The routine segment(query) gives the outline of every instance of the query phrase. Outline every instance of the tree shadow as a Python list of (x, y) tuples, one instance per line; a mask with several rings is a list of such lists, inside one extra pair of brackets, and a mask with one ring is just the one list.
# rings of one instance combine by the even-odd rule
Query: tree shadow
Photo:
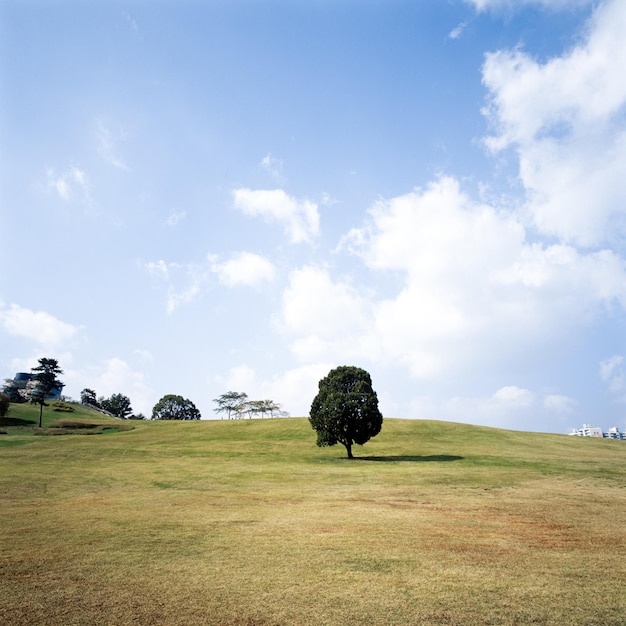
[(26, 426), (31, 425), (37, 422), (33, 420), (27, 420), (19, 418), (2, 417), (0, 420), (0, 426)]
[(430, 455), (426, 456), (414, 455), (398, 455), (396, 456), (372, 456), (354, 457), (354, 460), (384, 462), (448, 462), (452, 461), (463, 460), (465, 457), (454, 455)]

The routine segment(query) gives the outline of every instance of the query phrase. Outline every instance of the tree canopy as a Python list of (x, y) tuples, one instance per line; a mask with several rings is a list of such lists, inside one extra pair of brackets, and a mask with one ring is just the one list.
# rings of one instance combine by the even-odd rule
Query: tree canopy
[(212, 401), (218, 405), (214, 410), (217, 413), (226, 413), (229, 420), (234, 416), (239, 417), (243, 411), (248, 399), (248, 395), (244, 392), (228, 391)]
[(168, 394), (162, 397), (153, 408), (151, 420), (197, 420), (201, 419), (201, 414), (194, 404), (190, 400), (186, 399), (179, 395)]
[(88, 388), (86, 388), (81, 391), (80, 396), (82, 404), (94, 406), (100, 409), (100, 406), (95, 390)]
[(99, 406), (115, 416), (126, 420), (132, 412), (131, 402), (129, 398), (121, 393), (116, 394), (112, 394), (109, 398), (100, 398), (98, 402)]
[(340, 443), (345, 446), (349, 458), (353, 458), (352, 444), (362, 445), (379, 433), (382, 427), (383, 417), (378, 408), (378, 397), (372, 386), (371, 377), (367, 371), (353, 366), (340, 366), (330, 371), (328, 375), (319, 381), (319, 390), (311, 405), (309, 420), (313, 429), (317, 432), (317, 445), (321, 447), (334, 445)]
[(215, 413), (226, 413), (228, 419), (239, 419), (247, 415), (250, 419), (253, 416), (259, 416), (263, 417), (267, 415), (271, 417), (289, 415), (283, 411), (281, 405), (270, 399), (258, 400), (249, 400), (247, 393), (243, 392), (229, 391), (212, 400), (218, 405), (214, 410)]

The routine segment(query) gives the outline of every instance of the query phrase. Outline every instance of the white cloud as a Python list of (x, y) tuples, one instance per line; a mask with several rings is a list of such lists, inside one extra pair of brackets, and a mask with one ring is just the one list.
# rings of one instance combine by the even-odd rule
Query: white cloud
[(210, 281), (212, 274), (216, 274), (220, 283), (230, 287), (239, 286), (257, 287), (263, 283), (273, 281), (276, 274), (275, 268), (271, 262), (263, 256), (247, 252), (235, 253), (231, 259), (220, 263), (215, 255), (208, 255), (206, 263), (202, 264), (190, 263), (185, 264), (175, 263), (168, 263), (161, 259), (157, 261), (145, 262), (143, 266), (147, 273), (156, 280), (164, 283), (167, 287), (166, 307), (167, 313), (171, 314), (178, 309), (195, 301), (201, 294), (204, 288)]
[(545, 397), (543, 401), (543, 405), (549, 412), (564, 414), (569, 414), (573, 412), (577, 402), (573, 399), (567, 396), (555, 394), (550, 394)]
[(138, 25), (136, 21), (128, 12), (122, 10), (121, 15), (122, 17), (128, 26), (134, 31), (138, 31), (139, 29)]
[(167, 291), (166, 310), (169, 315), (177, 309), (194, 301), (202, 293), (202, 288), (208, 281), (209, 269), (192, 263), (186, 265), (175, 263), (167, 263), (162, 260), (154, 262), (146, 262), (144, 267), (148, 273), (156, 279), (161, 280), (167, 283)]
[(246, 215), (256, 217), (262, 217), (269, 221), (279, 222), (283, 224), (287, 235), (292, 243), (310, 242), (319, 232), (319, 215), (317, 205), (309, 200), (299, 200), (287, 195), (282, 189), (268, 190), (253, 190), (242, 188), (233, 191), (234, 206)]
[(452, 29), (448, 35), (448, 39), (449, 38), (453, 40), (460, 38), (460, 37), (467, 26), (467, 22), (463, 22), (459, 24), (453, 29)]
[(177, 225), (186, 219), (187, 215), (185, 211), (178, 212), (174, 212), (167, 218), (166, 223), (167, 226), (173, 227)]
[(147, 270), (149, 274), (155, 277), (166, 279), (168, 279), (170, 273), (169, 266), (163, 260), (159, 260), (155, 262), (148, 262), (144, 264), (145, 269)]
[(586, 38), (575, 48), (542, 64), (520, 50), (498, 52), (488, 55), (483, 68), (483, 80), (490, 92), (486, 113), (496, 133), (486, 141), (493, 151), (513, 147), (518, 153), (521, 180), (527, 193), (528, 208), (534, 224), (540, 232), (585, 246), (594, 246), (624, 231), (626, 224), (626, 190), (623, 184), (623, 164), (626, 160), (626, 127), (623, 114), (626, 103), (626, 83), (623, 79), (623, 69), (626, 65), (626, 3), (614, 0), (601, 4), (589, 22)]
[(58, 175), (52, 167), (46, 170), (47, 183), (48, 189), (53, 190), (63, 201), (75, 201), (87, 206), (91, 206), (92, 202), (91, 198), (89, 181), (85, 171), (75, 166), (71, 166)]
[(541, 6), (550, 10), (558, 10), (571, 9), (591, 4), (596, 0), (466, 0), (466, 2), (474, 6), (479, 11), (490, 10), (513, 9), (518, 9), (524, 5), (534, 5)]
[(319, 380), (325, 376), (335, 365), (317, 362), (297, 367), (275, 375), (267, 379), (261, 378), (253, 368), (245, 364), (232, 368), (225, 377), (219, 377), (216, 381), (226, 389), (246, 392), (250, 399), (270, 399), (280, 404), (282, 408), (293, 416), (308, 416), (311, 402), (317, 393)]
[(146, 381), (143, 373), (136, 370), (121, 358), (113, 357), (102, 362), (98, 367), (86, 372), (73, 372), (68, 378), (68, 382), (76, 382), (80, 389), (87, 388), (94, 389), (98, 396), (108, 397), (114, 394), (120, 393), (127, 396), (131, 401), (132, 408), (135, 413), (142, 412), (149, 419), (153, 404), (154, 393)]
[(297, 357), (304, 361), (326, 359), (340, 352), (345, 356), (362, 354), (369, 347), (366, 338), (368, 331), (368, 302), (354, 287), (342, 280), (334, 280), (327, 269), (311, 266), (306, 266), (291, 272), (288, 285), (283, 294), (281, 315), (276, 320), (277, 330), (293, 338), (292, 350)]
[(272, 156), (271, 153), (269, 153), (261, 160), (260, 165), (277, 183), (283, 183), (283, 177), (282, 173), (283, 167), (283, 161)]
[(225, 285), (231, 287), (239, 285), (254, 287), (266, 282), (272, 282), (275, 278), (276, 274), (276, 270), (274, 266), (266, 257), (256, 254), (248, 252), (241, 252), (234, 255), (230, 260), (219, 263), (212, 257), (210, 257), (212, 271), (216, 273), (220, 282)]
[(153, 354), (149, 350), (143, 349), (135, 349), (134, 352), (140, 359), (142, 362), (147, 363), (152, 363), (154, 360)]
[(624, 391), (626, 388), (626, 372), (623, 365), (624, 359), (623, 355), (613, 355), (613, 356), (601, 362), (599, 370), (601, 380), (607, 384), (610, 391), (614, 393), (618, 393)]
[(329, 207), (334, 205), (337, 204), (338, 200), (336, 199), (330, 194), (324, 191), (321, 195), (321, 204), (324, 206)]
[[(560, 345), (616, 302), (626, 309), (626, 264), (610, 250), (585, 255), (566, 245), (546, 246), (526, 241), (524, 227), (514, 215), (474, 202), (462, 193), (456, 180), (444, 177), (423, 190), (379, 202), (372, 209), (366, 226), (352, 230), (339, 247), (357, 253), (378, 280), (385, 284), (383, 295), (356, 289), (348, 281), (332, 277), (327, 269), (307, 266), (291, 273), (277, 325), (291, 337), (291, 350), (303, 361), (338, 361), (358, 357), (405, 367), (417, 378), (439, 379), (458, 372), (474, 373), (535, 355), (536, 351)], [(387, 295), (395, 283), (400, 286)]]
[(0, 322), (8, 334), (22, 336), (46, 346), (58, 346), (74, 337), (78, 332), (79, 328), (59, 320), (51, 314), (42, 311), (36, 312), (13, 304), (7, 309), (0, 309)]
[(528, 390), (514, 386), (506, 386), (496, 391), (492, 396), (492, 400), (502, 406), (512, 409), (525, 408), (531, 406), (534, 402), (534, 394)]
[[(445, 417), (453, 421), (490, 426), (506, 427), (518, 419), (520, 414), (524, 415), (534, 409), (535, 395), (529, 390), (515, 386), (508, 386), (500, 389), (490, 395), (481, 397), (453, 397), (444, 401), (441, 406), (436, 406), (436, 415)], [(434, 410), (431, 405), (430, 411)]]
[(248, 393), (249, 397), (253, 397), (257, 386), (256, 374), (253, 368), (247, 365), (243, 364), (232, 368), (231, 368), (225, 378), (218, 377), (218, 382), (224, 385), (229, 390), (233, 390), (239, 392), (243, 392)]
[(119, 153), (118, 144), (125, 139), (125, 133), (122, 131), (116, 135), (100, 120), (96, 126), (96, 134), (97, 148), (99, 153), (105, 161), (117, 169), (126, 171), (130, 171), (130, 169)]

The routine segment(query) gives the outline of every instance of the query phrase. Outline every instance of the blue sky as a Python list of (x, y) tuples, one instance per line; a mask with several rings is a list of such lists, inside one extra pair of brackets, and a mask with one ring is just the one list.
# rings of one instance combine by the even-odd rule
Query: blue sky
[(385, 417), (440, 419), (532, 431), (566, 432), (584, 422), (626, 428), (626, 81), (626, 4), (621, 1), (394, 0), (68, 1), (3, 0), (0, 4), (0, 376), (31, 369), (42, 355), (59, 359), (67, 394), (77, 399), (86, 386), (103, 396), (124, 392), (147, 417), (160, 397), (171, 392), (192, 399), (205, 418), (214, 418), (212, 399), (231, 389), (279, 402), (293, 416), (307, 415), (319, 381), (334, 365), (355, 364), (370, 371)]

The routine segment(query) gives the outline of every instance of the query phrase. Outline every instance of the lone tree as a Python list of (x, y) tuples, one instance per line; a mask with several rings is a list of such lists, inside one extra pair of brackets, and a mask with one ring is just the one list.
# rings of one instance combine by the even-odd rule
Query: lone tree
[(340, 366), (330, 371), (328, 375), (319, 381), (319, 392), (312, 402), (309, 420), (313, 429), (317, 432), (317, 445), (321, 447), (334, 445), (340, 443), (345, 446), (348, 458), (353, 459), (352, 444), (362, 445), (379, 433), (382, 427), (383, 417), (378, 408), (378, 397), (372, 387), (371, 378), (367, 371), (353, 366)]
[(42, 428), (42, 411), (47, 397), (55, 390), (61, 390), (64, 384), (56, 377), (64, 372), (59, 368), (57, 359), (45, 358), (38, 359), (39, 365), (30, 369), (34, 372), (33, 381), (35, 382), (31, 395), (31, 402), (40, 404), (39, 419), (39, 427)]
[(121, 393), (111, 395), (109, 398), (100, 398), (98, 401), (99, 406), (113, 415), (122, 419), (128, 419), (128, 417), (132, 412), (131, 402), (129, 398)]
[(247, 405), (248, 395), (244, 392), (228, 391), (212, 401), (218, 405), (213, 412), (220, 413), (226, 413), (229, 420), (233, 414), (236, 418), (241, 416)]
[(153, 408), (151, 420), (201, 420), (201, 414), (194, 404), (190, 400), (186, 399), (179, 395), (168, 394), (161, 398)]
[(85, 388), (80, 392), (81, 403), (87, 405), (91, 405), (100, 408), (99, 402), (97, 398), (95, 390), (89, 388)]

